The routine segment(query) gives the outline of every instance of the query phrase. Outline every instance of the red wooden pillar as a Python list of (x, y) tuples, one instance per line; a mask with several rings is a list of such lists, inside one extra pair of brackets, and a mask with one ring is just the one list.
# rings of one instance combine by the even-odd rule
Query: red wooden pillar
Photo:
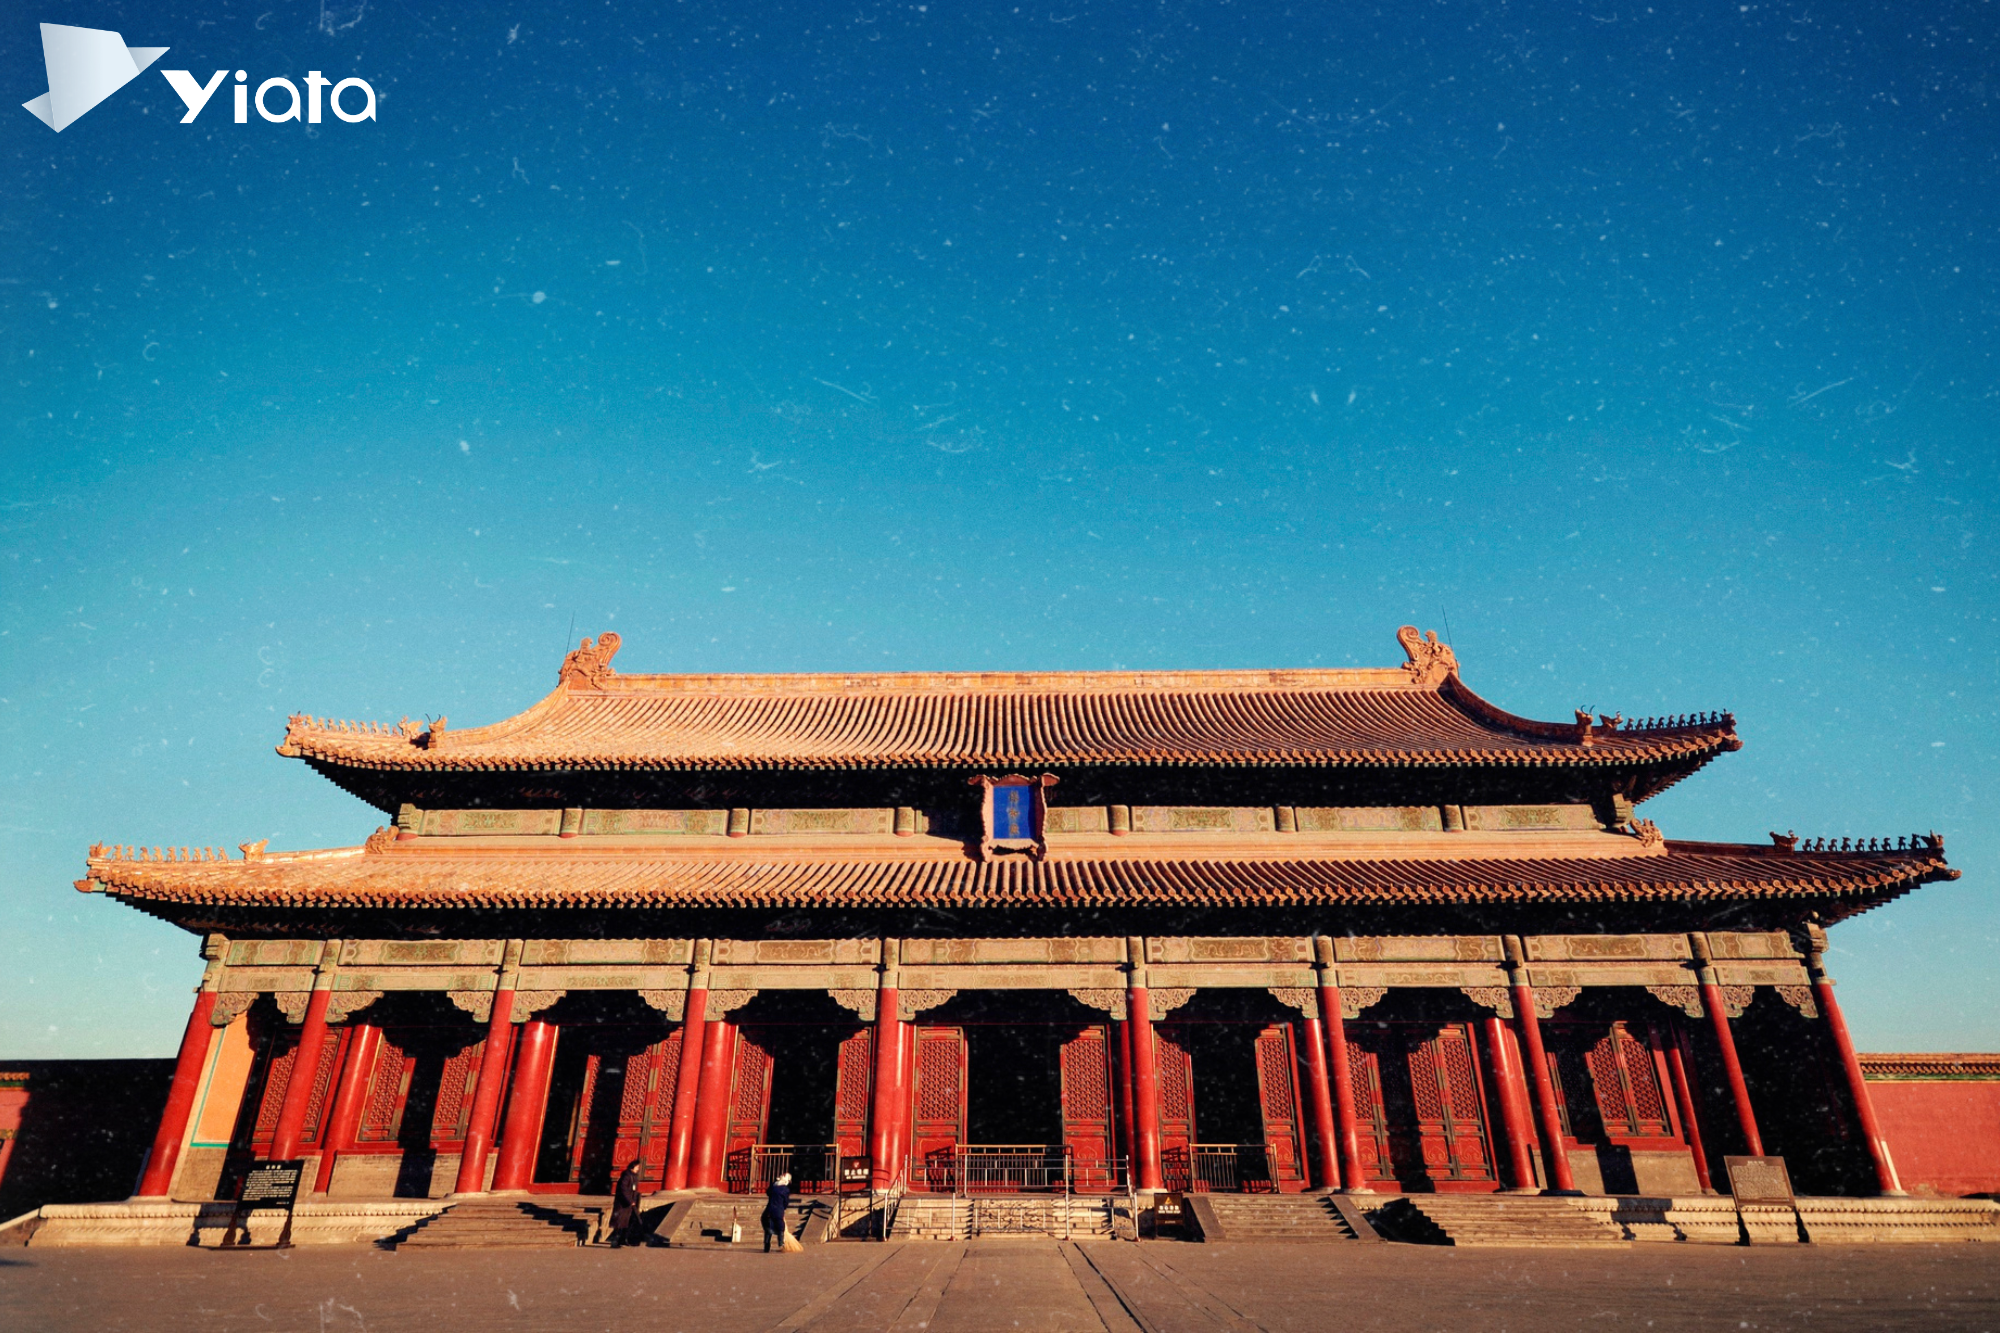
[(523, 940), (506, 941), (497, 987), (493, 995), (476, 1087), (454, 1190), (457, 1194), (483, 1193), (486, 1183), (486, 1167), (501, 1104), (513, 1033), (512, 1014)]
[(706, 1032), (706, 1015), (711, 947), (709, 940), (698, 940), (694, 945), (690, 986), (684, 1008), (681, 1047), (662, 1183), (662, 1190), (686, 1189)]
[(1665, 1052), (1673, 1093), (1691, 1154), (1698, 1183), (1704, 1193), (1714, 1192), (1706, 1151), (1702, 1139), (1691, 1086), (1685, 1066), (1680, 1034), (1677, 1025), (1669, 1032)]
[(1132, 1026), (1128, 1016), (1116, 1023), (1117, 1035), (1116, 1047), (1119, 1059), (1118, 1077), (1120, 1106), (1119, 1155), (1126, 1159), (1127, 1181), (1134, 1180), (1135, 1161), (1133, 1152), (1134, 1132), (1134, 1101), (1132, 1071)]
[(330, 940), (323, 943), (318, 967), (301, 1026), (297, 1050), (270, 1148), (271, 1160), (287, 1160), (296, 1157), (326, 1035), (326, 1011), (331, 998), (340, 941)]
[(1531, 1192), (1537, 1187), (1529, 1148), (1535, 1132), (1528, 1106), (1528, 1099), (1515, 1046), (1502, 1018), (1495, 1014), (1485, 1018), (1483, 1024), (1500, 1107), (1504, 1141), (1515, 1191)]
[(1751, 1100), (1734, 1041), (1725, 1000), (1712, 961), (1706, 934), (1696, 933), (1689, 936), (1698, 967), (1699, 989), (1703, 1006), (1710, 1018), (1740, 1127), (1749, 1155), (1762, 1156), (1764, 1151)]
[(545, 1109), (557, 1028), (537, 1015), (524, 1024), (516, 1047), (512, 1087), (501, 1136), (499, 1156), (491, 1186), (494, 1192), (524, 1192), (531, 1183)]
[(366, 1096), (369, 1077), (380, 1042), (381, 1029), (367, 1024), (355, 1024), (351, 1031), (336, 1093), (320, 1137), (321, 1155), (313, 1192), (324, 1194), (329, 1188), (337, 1155), (351, 1147)]
[(869, 1133), (871, 1181), (874, 1188), (890, 1188), (901, 1178), (907, 1147), (906, 1118), (909, 1112), (910, 1094), (907, 1078), (909, 1025), (900, 1019), (899, 953), (901, 941), (892, 938), (882, 940), (882, 974), (876, 1000), (873, 1091)]
[(168, 1196), (200, 1080), (215, 1035), (211, 1019), (216, 1000), (214, 962), (197, 993), (177, 1057), (166, 1104), (135, 1197), (162, 1198)]
[(1351, 1193), (1372, 1193), (1361, 1157), (1350, 1059), (1345, 1035), (1343, 1002), (1334, 969), (1332, 940), (1320, 935), (1314, 942), (1316, 964), (1319, 976), (1318, 998), (1327, 1050), (1337, 1148), (1344, 1191)]
[(1504, 942), (1511, 983), (1510, 989), (1540, 1122), (1547, 1175), (1551, 1192), (1576, 1193), (1558, 1106), (1540, 1030), (1534, 994), (1525, 965), (1524, 949), (1518, 936), (1506, 936)]
[(1834, 984), (1824, 967), (1825, 931), (1816, 924), (1806, 928), (1806, 959), (1816, 1001), (1838, 1054), (1866, 1143), (1881, 1193), (1886, 1196), (1904, 1196), (1885, 1138), (1879, 1126), (1858, 1057), (1834, 993)]
[(1315, 1185), (1322, 1190), (1337, 1190), (1341, 1183), (1326, 1055), (1326, 1041), (1322, 1022), (1316, 1015), (1303, 1018), (1303, 1051), (1307, 1072), (1306, 1095), (1317, 1147), (1317, 1155), (1314, 1166)]
[(735, 1026), (719, 1014), (706, 1024), (687, 1178), (687, 1188), (714, 1190), (722, 1185), (733, 1065)]
[(1127, 1005), (1133, 1055), (1133, 1154), (1138, 1190), (1160, 1191), (1164, 1184), (1160, 1153), (1159, 1094), (1155, 1040), (1150, 1014), (1143, 938), (1128, 938), (1129, 975)]

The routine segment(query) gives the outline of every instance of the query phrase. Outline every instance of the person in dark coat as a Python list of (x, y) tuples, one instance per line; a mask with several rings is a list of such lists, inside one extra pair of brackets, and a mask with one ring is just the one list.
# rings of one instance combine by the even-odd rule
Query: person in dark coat
[(625, 1168), (616, 1182), (613, 1208), (611, 1218), (612, 1243), (614, 1247), (640, 1244), (642, 1240), (641, 1229), (639, 1168), (636, 1160)]
[(762, 1215), (764, 1250), (769, 1253), (775, 1238), (779, 1243), (781, 1251), (786, 1230), (792, 1178), (788, 1172), (776, 1178), (767, 1189), (767, 1203)]

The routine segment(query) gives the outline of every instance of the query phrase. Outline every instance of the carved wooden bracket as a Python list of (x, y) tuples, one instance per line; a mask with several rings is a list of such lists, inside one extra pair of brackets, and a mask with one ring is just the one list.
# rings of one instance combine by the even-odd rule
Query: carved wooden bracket
[(1152, 989), (1149, 994), (1149, 1013), (1152, 1018), (1158, 1019), (1189, 1002), (1196, 995), (1197, 988), (1189, 987)]
[(495, 992), (489, 991), (448, 991), (445, 996), (452, 1004), (480, 1022), (486, 1022), (490, 1017)]
[(1316, 990), (1308, 987), (1268, 987), (1270, 994), (1280, 1003), (1298, 1010), (1305, 1018), (1316, 1019), (1320, 1016)]
[(1340, 989), (1342, 1016), (1344, 1020), (1358, 1019), (1364, 1011), (1382, 1000), (1387, 992), (1387, 987), (1375, 986), (1345, 986)]
[(220, 992), (210, 1016), (211, 1025), (219, 1028), (226, 1027), (249, 1008), (259, 996), (257, 992)]
[(954, 989), (927, 989), (923, 990), (899, 990), (898, 1018), (904, 1021), (911, 1021), (917, 1018), (921, 1012), (938, 1007), (953, 998), (958, 992)]
[(1646, 987), (1647, 991), (1663, 1003), (1681, 1010), (1691, 1018), (1702, 1018), (1704, 1014), (1699, 988), (1691, 985), (1654, 985)]
[(385, 993), (376, 989), (334, 992), (329, 1001), (325, 1019), (330, 1025), (344, 1022), (354, 1013), (381, 999)]
[(273, 997), (281, 1013), (287, 1022), (296, 1025), (302, 1024), (310, 1001), (311, 991), (297, 991), (295, 992), (275, 992)]
[(1116, 1020), (1124, 1021), (1128, 1013), (1126, 992), (1122, 989), (1071, 988), (1068, 993), (1085, 1006), (1104, 1011)]
[(754, 989), (739, 990), (711, 990), (708, 994), (706, 1005), (706, 1016), (710, 1019), (719, 1019), (730, 1013), (747, 1005), (759, 992)]
[(1812, 987), (1808, 985), (1780, 985), (1773, 987), (1779, 997), (1794, 1008), (1805, 1018), (1812, 1019), (1820, 1017)]
[(1516, 1016), (1510, 988), (1503, 986), (1491, 987), (1462, 987), (1462, 992), (1476, 1004), (1494, 1011), (1502, 1018), (1512, 1019)]
[(854, 1013), (862, 1022), (874, 1022), (877, 1011), (877, 991), (872, 989), (836, 989), (826, 992), (836, 1003)]
[(567, 990), (550, 990), (546, 991), (516, 991), (510, 1021), (516, 1023), (526, 1022), (532, 1017), (553, 1006), (567, 994)]
[(1575, 1000), (1581, 993), (1581, 987), (1573, 986), (1556, 987), (1536, 987), (1533, 991), (1537, 1017), (1543, 1019), (1553, 1018), (1556, 1012)]
[(685, 1017), (686, 989), (667, 989), (653, 990), (649, 989), (637, 991), (640, 998), (650, 1007), (662, 1013), (670, 1020), (679, 1021)]
[(1725, 1013), (1732, 1019), (1739, 1018), (1755, 997), (1755, 987), (1751, 985), (1727, 985), (1719, 987), (1723, 999)]

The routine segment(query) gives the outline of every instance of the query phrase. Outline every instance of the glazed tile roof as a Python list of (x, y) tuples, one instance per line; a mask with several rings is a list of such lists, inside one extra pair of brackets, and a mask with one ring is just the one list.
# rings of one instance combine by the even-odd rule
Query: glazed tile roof
[(147, 860), (94, 856), (79, 887), (154, 910), (169, 905), (260, 908), (657, 908), (1389, 907), (1458, 904), (1617, 904), (1811, 900), (1829, 920), (1866, 909), (1932, 880), (1957, 878), (1937, 845), (1869, 852), (1801, 852), (1772, 847), (1676, 842), (1629, 855), (1487, 855), (1477, 859), (1392, 857), (1371, 848), (1365, 855), (1262, 856), (1181, 846), (1056, 853), (1044, 861), (977, 862), (959, 843), (923, 838), (896, 848), (760, 848), (737, 843), (710, 851), (572, 845), (543, 852), (514, 845), (448, 849), (400, 844), (380, 833), (368, 847), (254, 856), (245, 860)]
[(1872, 1081), (1891, 1081), (2000, 1080), (2000, 1054), (1984, 1053), (1944, 1052), (1940, 1053), (1863, 1053), (1858, 1056), (1865, 1077)]
[(1662, 766), (1676, 771), (1634, 793), (1645, 796), (1740, 743), (1727, 713), (1669, 719), (1647, 726), (1539, 722), (1507, 714), (1462, 685), (1450, 650), (1405, 628), (1399, 635), (1412, 661), (1389, 669), (1178, 672), (753, 675), (627, 675), (610, 668), (619, 637), (609, 633), (568, 655), (556, 691), (514, 718), (474, 729), (339, 723), (295, 715), (278, 752), (324, 767), (406, 771), (822, 769), (1163, 765), (1312, 766)]

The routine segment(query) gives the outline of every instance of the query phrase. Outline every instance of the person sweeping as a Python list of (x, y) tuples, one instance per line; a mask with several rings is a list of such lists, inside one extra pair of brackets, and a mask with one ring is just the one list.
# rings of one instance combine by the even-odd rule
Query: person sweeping
[(761, 1216), (765, 1252), (770, 1252), (774, 1238), (778, 1240), (781, 1252), (802, 1248), (790, 1234), (787, 1223), (792, 1178), (789, 1172), (778, 1176), (767, 1189), (767, 1204)]

